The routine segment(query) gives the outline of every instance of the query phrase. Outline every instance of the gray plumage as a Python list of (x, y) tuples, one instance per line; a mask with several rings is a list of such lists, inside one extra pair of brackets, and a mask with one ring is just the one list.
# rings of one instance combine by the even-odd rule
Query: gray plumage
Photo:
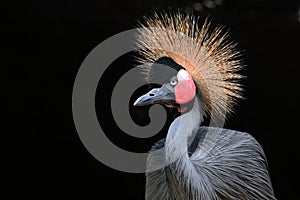
[[(149, 171), (146, 175), (146, 199), (149, 200), (188, 200), (211, 200), (226, 199), (230, 200), (251, 199), (266, 199), (270, 200), (275, 198), (271, 183), (269, 176), (267, 162), (263, 150), (257, 141), (250, 134), (231, 130), (200, 126), (202, 120), (201, 109), (199, 109), (200, 101), (196, 100), (191, 111), (180, 116), (174, 120), (168, 132), (167, 138), (160, 141), (153, 146), (148, 161), (148, 169)], [(155, 167), (172, 160), (176, 155), (179, 158), (164, 168), (152, 171)], [(189, 142), (188, 138), (193, 138), (194, 137), (193, 143)], [(165, 151), (156, 151), (164, 147)], [(190, 150), (187, 143), (191, 143)]]

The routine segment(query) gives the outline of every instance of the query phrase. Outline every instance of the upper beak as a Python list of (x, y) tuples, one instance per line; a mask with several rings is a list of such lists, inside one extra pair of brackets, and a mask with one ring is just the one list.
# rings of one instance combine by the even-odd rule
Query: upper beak
[(175, 97), (174, 92), (170, 90), (170, 89), (163, 85), (161, 88), (155, 88), (140, 97), (134, 102), (134, 106), (143, 106), (153, 104), (174, 104), (175, 102)]

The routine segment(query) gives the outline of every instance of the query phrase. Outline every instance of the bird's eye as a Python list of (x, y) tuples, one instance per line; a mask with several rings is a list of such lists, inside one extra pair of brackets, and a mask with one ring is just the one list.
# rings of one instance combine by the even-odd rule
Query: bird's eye
[(170, 83), (172, 86), (176, 86), (178, 82), (177, 77), (172, 77), (170, 81)]

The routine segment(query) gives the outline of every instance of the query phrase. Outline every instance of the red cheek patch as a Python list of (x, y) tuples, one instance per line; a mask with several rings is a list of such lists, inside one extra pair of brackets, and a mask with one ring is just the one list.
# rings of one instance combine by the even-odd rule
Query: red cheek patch
[(195, 97), (196, 91), (195, 85), (191, 75), (186, 71), (182, 69), (178, 72), (177, 76), (178, 80), (178, 84), (175, 87), (175, 97), (176, 103), (180, 104), (184, 104), (189, 102), (190, 101)]

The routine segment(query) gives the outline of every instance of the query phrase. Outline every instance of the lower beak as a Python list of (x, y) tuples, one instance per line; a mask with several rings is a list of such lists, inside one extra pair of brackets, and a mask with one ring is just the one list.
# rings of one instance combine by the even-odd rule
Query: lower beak
[(154, 104), (164, 104), (171, 105), (175, 103), (175, 97), (174, 92), (173, 92), (165, 86), (160, 87), (162, 88), (155, 88), (140, 97), (134, 102), (134, 106), (144, 106)]

